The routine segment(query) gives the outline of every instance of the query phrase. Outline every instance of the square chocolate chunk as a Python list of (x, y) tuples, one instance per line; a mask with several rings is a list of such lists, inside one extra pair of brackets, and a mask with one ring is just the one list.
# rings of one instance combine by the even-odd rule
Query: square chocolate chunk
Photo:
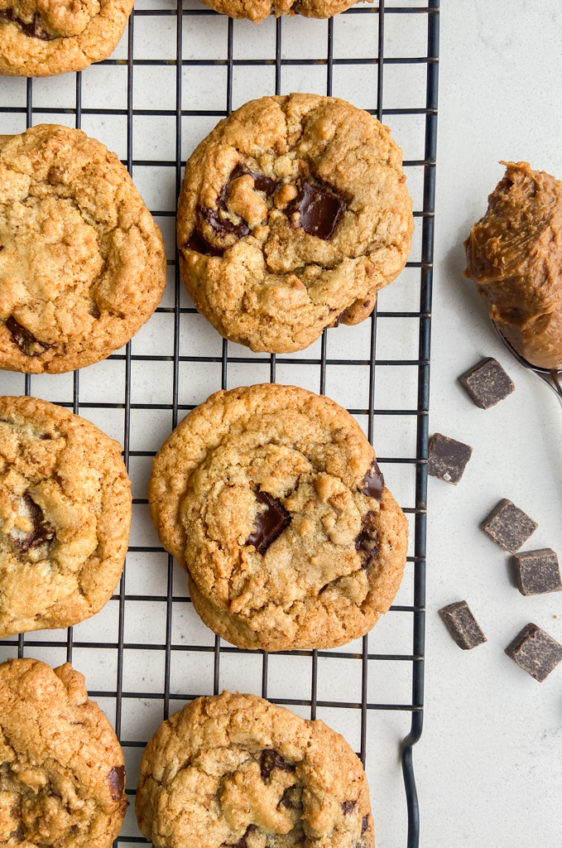
[(449, 604), (438, 611), (450, 634), (459, 647), (465, 650), (471, 649), (487, 641), (487, 639), (479, 626), (470, 609), (466, 601), (460, 601)]
[(493, 406), (506, 397), (515, 389), (514, 384), (497, 360), (493, 358), (486, 358), (480, 362), (468, 371), (461, 375), (458, 379), (476, 405), (483, 409), (487, 409)]
[(482, 523), (480, 527), (488, 536), (505, 550), (514, 554), (521, 547), (537, 528), (538, 524), (517, 507), (509, 499), (502, 499)]
[(538, 595), (562, 590), (562, 582), (557, 555), (552, 549), (545, 548), (515, 555), (514, 559), (518, 588), (523, 595)]
[(535, 679), (540, 682), (544, 681), (549, 674), (562, 660), (562, 645), (535, 624), (529, 623), (516, 637), (513, 641), (505, 650), (506, 654)]
[(436, 432), (429, 441), (428, 464), (428, 473), (445, 481), (456, 485), (460, 480), (472, 453), (472, 448), (468, 445)]

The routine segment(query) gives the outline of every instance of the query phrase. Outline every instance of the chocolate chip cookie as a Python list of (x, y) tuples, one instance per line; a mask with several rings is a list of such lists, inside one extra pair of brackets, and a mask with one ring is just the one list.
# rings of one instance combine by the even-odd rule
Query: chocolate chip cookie
[(359, 323), (373, 311), (377, 291), (392, 281), (402, 270), (409, 251), (413, 226), (412, 205), (402, 169), (402, 156), (388, 129), (369, 114), (340, 99), (307, 94), (251, 100), (220, 123), (193, 153), (187, 164), (178, 207), (178, 239), (181, 273), (194, 303), (222, 335), (256, 351), (287, 352), (306, 348), (330, 325)]
[(258, 24), (272, 13), (277, 17), (286, 14), (292, 15), (297, 14), (313, 18), (328, 18), (343, 11), (353, 5), (360, 0), (203, 0), (204, 3), (219, 12), (234, 18), (247, 18)]
[(126, 553), (131, 516), (130, 482), (121, 455), (121, 446), (88, 421), (48, 402), (28, 397), (0, 397), (0, 637), (33, 630), (68, 626), (91, 616), (107, 602), (120, 578)]
[(162, 236), (120, 160), (98, 141), (77, 130), (55, 125), (39, 125), (15, 137), (0, 136), (0, 368), (31, 373), (67, 371), (97, 362), (127, 342), (156, 309), (166, 283), (166, 264)]
[(333, 401), (296, 387), (266, 384), (218, 392), (190, 413), (177, 427), (155, 457), (149, 489), (150, 510), (162, 543), (188, 571), (192, 602), (206, 625), (239, 647), (271, 650), (334, 647), (365, 634), (389, 607), (400, 584), (406, 556), (407, 528), (405, 516), (384, 484), (373, 450), (356, 421)]
[(133, 5), (132, 0), (42, 0), (0, 0), (0, 74), (36, 77), (82, 70), (92, 63), (107, 58), (117, 44), (124, 30)]
[(256, 696), (223, 692), (220, 696), (199, 698), (163, 723), (149, 742), (143, 756), (136, 799), (136, 812), (140, 829), (155, 848), (200, 845), (210, 848), (267, 848), (295, 848), (300, 845), (322, 848), (374, 848), (374, 833), (368, 786), (360, 761), (344, 739), (321, 721), (307, 721)]
[(124, 792), (125, 772), (123, 753), (111, 725), (96, 703), (89, 701), (83, 676), (68, 663), (53, 670), (45, 663), (26, 658), (10, 660), (0, 666), (0, 844), (9, 848), (38, 846), (48, 848), (109, 848), (119, 832), (127, 805)]

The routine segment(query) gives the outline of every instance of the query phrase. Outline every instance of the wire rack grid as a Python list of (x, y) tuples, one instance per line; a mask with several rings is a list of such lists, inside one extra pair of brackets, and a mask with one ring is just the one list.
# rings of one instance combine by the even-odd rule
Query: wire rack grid
[[(421, 733), (423, 703), (427, 436), (437, 108), (439, 0), (405, 0), (354, 7), (333, 20), (271, 19), (259, 26), (217, 15), (194, 0), (138, 0), (122, 40), (111, 58), (82, 72), (44, 80), (5, 79), (0, 82), (0, 133), (18, 132), (38, 122), (58, 122), (82, 128), (119, 153), (164, 232), (168, 255), (169, 285), (158, 311), (130, 343), (105, 361), (73, 374), (37, 376), (2, 373), (1, 394), (32, 394), (70, 408), (91, 420), (123, 444), (124, 457), (133, 482), (134, 514), (127, 564), (117, 592), (99, 615), (68, 630), (31, 633), (0, 642), (0, 657), (31, 655), (55, 665), (68, 660), (86, 675), (89, 690), (113, 721), (126, 755), (129, 799), (133, 800), (142, 748), (161, 720), (193, 698), (228, 688), (257, 693), (310, 718), (321, 717), (346, 736), (364, 762), (371, 785), (379, 846), (419, 846), (419, 819), (411, 750)], [(185, 575), (159, 545), (148, 516), (146, 489), (152, 455), (182, 416), (215, 390), (267, 380), (292, 383), (332, 396), (355, 415), (374, 444), (387, 480), (410, 520), (410, 546), (405, 580), (391, 610), (369, 635), (338, 650), (265, 653), (236, 650), (201, 625), (186, 594)], [(174, 244), (175, 204), (187, 155), (218, 120), (250, 97), (295, 90), (314, 91), (345, 97), (390, 125), (405, 152), (405, 167), (414, 203), (416, 227), (411, 258), (399, 281), (381, 293), (376, 314), (358, 327), (332, 329), (306, 351), (292, 355), (259, 355), (221, 339), (197, 313), (180, 283)], [(131, 805), (116, 846), (146, 845), (137, 829)], [(404, 816), (397, 755), (400, 746), (408, 816)]]

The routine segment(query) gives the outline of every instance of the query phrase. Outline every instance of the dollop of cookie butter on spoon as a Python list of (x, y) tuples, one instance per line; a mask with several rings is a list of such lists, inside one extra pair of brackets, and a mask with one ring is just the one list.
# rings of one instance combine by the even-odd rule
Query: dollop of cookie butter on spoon
[(562, 402), (560, 379), (562, 372), (562, 182), (545, 172), (533, 170), (527, 162), (507, 162), (504, 177), (489, 196), (486, 214), (473, 226), (465, 244), (467, 260), (465, 275), (475, 281), (479, 292), (488, 306), (490, 316), (502, 340), (518, 361), (538, 374), (556, 393)]

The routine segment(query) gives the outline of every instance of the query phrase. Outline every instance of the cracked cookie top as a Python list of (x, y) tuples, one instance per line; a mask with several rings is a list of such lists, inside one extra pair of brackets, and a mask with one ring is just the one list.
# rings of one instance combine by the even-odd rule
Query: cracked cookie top
[(218, 392), (190, 413), (178, 426), (155, 457), (149, 489), (150, 510), (162, 543), (189, 572), (192, 602), (207, 625), (239, 647), (272, 650), (331, 647), (362, 636), (389, 607), (398, 588), (405, 563), (407, 536), (406, 519), (385, 485), (372, 448), (355, 420), (333, 401), (296, 387), (267, 384)]
[(299, 14), (307, 17), (318, 18), (327, 18), (339, 13), (353, 5), (360, 0), (203, 0), (204, 3), (219, 12), (234, 18), (247, 18), (258, 24), (272, 13), (277, 17), (286, 14)]
[(120, 830), (127, 804), (124, 791), (125, 773), (123, 753), (110, 723), (96, 703), (89, 701), (83, 676), (68, 663), (54, 670), (44, 663), (28, 658), (9, 660), (0, 666), (0, 844), (6, 848), (22, 846), (40, 846), (46, 848), (109, 848)]
[(163, 723), (149, 742), (143, 756), (136, 799), (136, 813), (141, 831), (156, 848), (172, 848), (199, 844), (211, 848), (311, 848), (374, 848), (374, 833), (367, 781), (360, 761), (344, 739), (321, 721), (308, 721), (257, 696), (223, 692), (220, 696), (199, 698)]
[(0, 0), (0, 74), (30, 76), (45, 76), (84, 69), (93, 62), (97, 62), (109, 56), (121, 37), (133, 5), (133, 0)]
[(89, 617), (99, 610), (110, 597), (121, 575), (127, 547), (131, 515), (130, 483), (121, 455), (121, 446), (89, 422), (45, 401), (24, 397), (0, 397), (0, 637), (33, 630), (68, 626)]
[(0, 368), (32, 373), (69, 371), (99, 361), (127, 342), (155, 310), (166, 283), (166, 262), (161, 234), (121, 162), (102, 144), (81, 131), (55, 125), (39, 125), (16, 137), (0, 136)]
[(220, 123), (193, 153), (187, 164), (178, 207), (178, 243), (182, 276), (194, 303), (223, 336), (259, 351), (286, 352), (306, 348), (329, 326), (362, 322), (374, 308), (377, 290), (391, 282), (403, 268), (409, 251), (413, 224), (411, 200), (406, 187), (401, 152), (387, 128), (365, 112), (340, 99), (306, 94), (251, 100)]

